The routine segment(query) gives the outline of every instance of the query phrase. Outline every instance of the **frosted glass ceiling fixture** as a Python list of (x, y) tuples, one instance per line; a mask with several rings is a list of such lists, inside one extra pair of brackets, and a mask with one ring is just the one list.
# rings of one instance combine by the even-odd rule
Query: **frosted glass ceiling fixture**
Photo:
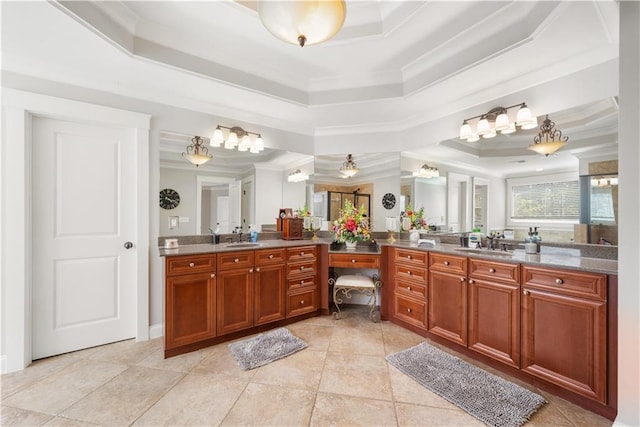
[[(537, 127), (537, 119), (534, 115), (533, 117), (525, 102), (507, 107), (497, 107), (483, 114), (464, 119), (460, 129), (459, 138), (471, 142), (478, 141), (480, 137), (485, 138), (492, 138), (496, 136), (498, 131), (502, 134), (507, 134), (514, 133), (517, 126), (523, 129), (532, 129)], [(515, 122), (511, 121), (508, 114), (508, 110), (516, 107), (520, 107), (516, 116)], [(479, 119), (476, 124), (476, 132), (473, 131), (470, 122), (475, 119)]]
[[(252, 153), (258, 153), (264, 150), (264, 142), (260, 134), (248, 131), (236, 126), (237, 127), (229, 127), (218, 125), (215, 130), (210, 142), (210, 146), (215, 147), (219, 147), (224, 146), (225, 149), (238, 149), (238, 151), (248, 151)], [(224, 135), (223, 129), (228, 130), (227, 136)]]
[(421, 166), (421, 167), (418, 172), (413, 172), (413, 176), (415, 177), (428, 178), (432, 178), (439, 177), (440, 175), (438, 169), (435, 167), (431, 167), (426, 164), (425, 164)]
[(202, 138), (196, 135), (192, 140), (192, 144), (191, 144), (186, 147), (186, 151), (182, 153), (182, 156), (197, 167), (209, 161), (212, 157), (212, 155), (208, 153), (208, 149), (203, 145), (204, 142)]
[(534, 143), (527, 148), (541, 155), (548, 156), (564, 146), (568, 142), (568, 137), (562, 135), (562, 131), (555, 129), (555, 123), (550, 120), (547, 114), (545, 119), (540, 127), (540, 131), (534, 138)]
[(305, 181), (309, 179), (309, 176), (301, 171), (302, 170), (298, 169), (288, 174), (288, 182), (293, 182), (295, 183)]
[(279, 39), (292, 44), (298, 44), (302, 47), (323, 42), (335, 36), (342, 27), (346, 16), (346, 6), (344, 0), (298, 0), (292, 1), (264, 0), (258, 2), (258, 14), (265, 28)]
[(350, 178), (357, 174), (359, 171), (357, 164), (353, 161), (353, 157), (352, 154), (348, 154), (345, 162), (343, 162), (342, 167), (341, 165), (340, 171), (343, 175), (344, 178)]

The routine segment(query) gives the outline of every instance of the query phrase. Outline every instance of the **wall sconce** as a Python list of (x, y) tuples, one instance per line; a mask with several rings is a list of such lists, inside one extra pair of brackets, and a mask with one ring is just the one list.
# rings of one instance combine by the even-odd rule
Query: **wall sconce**
[(529, 149), (541, 155), (548, 156), (564, 146), (568, 140), (567, 136), (562, 137), (562, 131), (554, 129), (555, 123), (550, 120), (547, 114), (545, 119), (540, 127), (540, 131), (534, 138), (534, 143), (529, 146)]
[(435, 167), (431, 167), (426, 164), (423, 164), (418, 172), (413, 172), (413, 177), (430, 178), (439, 177), (440, 175), (438, 169)]
[[(215, 130), (210, 142), (210, 146), (215, 147), (219, 147), (223, 145), (225, 149), (233, 149), (237, 147), (238, 151), (248, 151), (252, 153), (258, 153), (264, 150), (264, 142), (260, 134), (244, 130), (240, 127), (229, 127), (218, 125)], [(229, 130), (226, 139), (222, 129)], [(255, 137), (254, 139), (251, 135)]]
[(204, 142), (202, 138), (196, 135), (192, 140), (192, 144), (188, 145), (185, 152), (181, 155), (197, 167), (205, 163), (211, 159), (212, 155), (208, 153), (208, 149), (203, 145)]
[(265, 28), (279, 39), (292, 44), (298, 44), (302, 47), (323, 42), (333, 37), (342, 28), (346, 15), (346, 6), (344, 0), (300, 1), (272, 1), (266, 0), (258, 2), (258, 14)]
[(300, 169), (298, 169), (288, 174), (288, 182), (295, 182), (295, 183), (308, 180), (309, 176), (308, 175), (303, 173)]
[[(487, 138), (491, 138), (496, 136), (498, 131), (502, 134), (508, 134), (516, 132), (516, 125), (523, 129), (532, 129), (537, 127), (537, 119), (534, 115), (533, 117), (525, 102), (507, 107), (496, 107), (486, 113), (465, 119), (464, 119), (459, 132), (459, 138), (471, 142), (479, 141), (480, 137)], [(515, 122), (510, 121), (508, 114), (508, 110), (516, 107), (520, 107), (517, 113)], [(468, 121), (479, 119), (476, 125), (476, 132), (473, 131)]]
[(352, 154), (348, 154), (345, 162), (343, 162), (342, 167), (341, 165), (340, 171), (343, 175), (344, 178), (350, 178), (352, 177), (359, 172), (357, 165), (353, 160), (353, 158)]

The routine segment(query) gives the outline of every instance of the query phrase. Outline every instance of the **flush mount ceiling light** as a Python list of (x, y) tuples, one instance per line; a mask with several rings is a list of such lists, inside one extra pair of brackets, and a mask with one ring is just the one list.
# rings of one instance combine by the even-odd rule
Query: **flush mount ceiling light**
[(541, 155), (548, 156), (564, 146), (568, 140), (567, 136), (562, 137), (562, 131), (555, 129), (555, 123), (550, 120), (547, 114), (545, 119), (540, 127), (540, 131), (534, 138), (534, 143), (527, 148)]
[(309, 179), (309, 176), (301, 171), (302, 170), (298, 169), (288, 174), (288, 182), (293, 182), (295, 183), (305, 181)]
[(346, 16), (346, 6), (344, 0), (301, 0), (291, 1), (266, 0), (258, 2), (258, 14), (264, 26), (276, 37), (286, 42), (303, 46), (321, 43), (335, 36), (342, 27)]
[[(517, 126), (523, 129), (532, 129), (537, 127), (537, 119), (534, 115), (533, 117), (525, 102), (507, 107), (496, 107), (486, 113), (472, 117), (463, 120), (459, 134), (460, 139), (466, 140), (470, 142), (478, 141), (480, 137), (487, 138), (495, 137), (497, 133), (506, 134), (514, 133)], [(520, 106), (514, 122), (509, 119), (508, 110), (512, 109)], [(479, 119), (476, 125), (476, 130), (474, 133), (469, 122), (475, 119)]]
[(421, 166), (421, 167), (418, 172), (413, 172), (413, 177), (430, 178), (439, 177), (440, 175), (438, 169), (435, 167), (431, 167), (426, 164), (425, 164)]
[[(223, 145), (225, 149), (233, 149), (237, 147), (238, 151), (248, 151), (252, 153), (258, 153), (264, 150), (264, 142), (260, 134), (248, 131), (236, 126), (237, 127), (229, 127), (218, 125), (215, 130), (210, 142), (210, 146), (215, 147), (219, 147)], [(227, 135), (224, 134), (223, 129), (228, 131)]]
[(204, 146), (204, 142), (202, 138), (196, 135), (192, 140), (192, 144), (188, 145), (185, 152), (181, 155), (197, 167), (205, 163), (211, 159), (212, 155), (208, 153), (208, 149)]
[(359, 172), (357, 165), (353, 160), (353, 156), (350, 154), (348, 154), (345, 163), (344, 161), (340, 169), (341, 174), (342, 173), (344, 178), (350, 178), (352, 177)]

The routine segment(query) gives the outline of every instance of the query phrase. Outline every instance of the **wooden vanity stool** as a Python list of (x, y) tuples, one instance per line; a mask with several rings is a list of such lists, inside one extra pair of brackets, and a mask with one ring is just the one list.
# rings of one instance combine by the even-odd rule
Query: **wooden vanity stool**
[(375, 311), (377, 303), (377, 289), (381, 287), (381, 282), (377, 274), (374, 274), (373, 277), (362, 275), (344, 275), (337, 277), (330, 277), (329, 284), (333, 286), (333, 300), (337, 310), (333, 315), (336, 320), (342, 318), (342, 313), (339, 306), (345, 301), (337, 295), (340, 291), (345, 298), (351, 298), (351, 292), (357, 291), (364, 295), (369, 297), (368, 305), (369, 307), (369, 318), (375, 323), (379, 321), (380, 317), (379, 312)]

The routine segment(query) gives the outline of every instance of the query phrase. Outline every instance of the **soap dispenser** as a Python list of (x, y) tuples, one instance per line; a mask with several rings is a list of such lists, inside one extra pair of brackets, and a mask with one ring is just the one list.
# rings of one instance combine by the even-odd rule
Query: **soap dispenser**
[(251, 242), (257, 242), (258, 236), (258, 234), (256, 230), (255, 225), (250, 225), (249, 228), (250, 232), (250, 236)]

